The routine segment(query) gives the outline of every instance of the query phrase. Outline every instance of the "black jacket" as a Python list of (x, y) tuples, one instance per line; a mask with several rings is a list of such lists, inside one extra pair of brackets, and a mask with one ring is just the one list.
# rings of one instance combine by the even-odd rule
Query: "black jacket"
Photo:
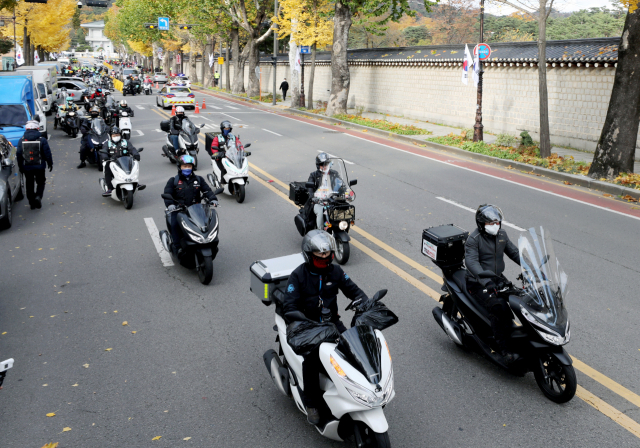
[(339, 320), (337, 301), (338, 290), (342, 291), (345, 296), (352, 300), (361, 297), (365, 297), (364, 293), (338, 265), (332, 264), (326, 274), (317, 274), (311, 271), (305, 262), (294, 270), (289, 278), (283, 305), (283, 312), (302, 311), (307, 318), (319, 322), (321, 314), (321, 304), (332, 311), (333, 322)]
[(171, 117), (170, 122), (170, 134), (173, 135), (179, 135), (180, 131), (182, 128), (182, 122), (186, 119), (186, 115), (181, 118), (176, 115), (176, 116)]
[(467, 270), (467, 281), (476, 282), (484, 286), (493, 279), (489, 278), (480, 278), (479, 274), (484, 271), (488, 271), (494, 274), (493, 277), (500, 277), (505, 269), (504, 254), (505, 254), (516, 263), (520, 264), (519, 250), (509, 239), (506, 232), (502, 229), (494, 236), (482, 233), (476, 228), (468, 238), (465, 245), (465, 263)]
[[(318, 170), (316, 170), (309, 175), (307, 182), (314, 182), (314, 189), (308, 189), (310, 198), (314, 196), (315, 191), (319, 188), (322, 181), (323, 173)], [(331, 186), (335, 188), (336, 184), (336, 179), (342, 180), (339, 175), (337, 171), (333, 170), (329, 171), (330, 176), (330, 180)], [(345, 188), (344, 182), (343, 182), (340, 188)]]
[(135, 147), (125, 139), (121, 138), (120, 142), (116, 143), (109, 139), (108, 147), (106, 149), (109, 154), (109, 158), (113, 160), (114, 159), (125, 156), (131, 156), (135, 159), (139, 161), (140, 157), (139, 153)]
[(134, 113), (131, 107), (127, 106), (123, 108), (122, 106), (118, 106), (117, 109), (118, 113), (125, 112), (129, 113), (128, 114), (128, 116), (133, 117), (134, 115)]
[(164, 190), (164, 194), (171, 194), (175, 201), (165, 199), (165, 205), (167, 206), (177, 203), (187, 206), (190, 206), (201, 201), (204, 196), (209, 200), (217, 200), (216, 196), (203, 178), (192, 173), (186, 178), (182, 173), (178, 173), (178, 184), (174, 187), (175, 181), (174, 177), (170, 178), (167, 183)]
[[(80, 130), (83, 135), (89, 134), (91, 131), (93, 118), (89, 117), (90, 118), (84, 118), (81, 122), (80, 126)], [(94, 119), (100, 119), (101, 117), (99, 116)]]
[(289, 85), (287, 81), (283, 81), (280, 86), (279, 89), (285, 91), (289, 89)]
[[(16, 156), (20, 172), (29, 171), (39, 169), (45, 169), (47, 165), (51, 166), (53, 163), (51, 151), (47, 139), (43, 138), (38, 130), (30, 129), (31, 130), (26, 130), (22, 138), (18, 141)], [(24, 165), (23, 146), (22, 144), (24, 140), (29, 141), (40, 141), (40, 158), (42, 163), (39, 165)]]

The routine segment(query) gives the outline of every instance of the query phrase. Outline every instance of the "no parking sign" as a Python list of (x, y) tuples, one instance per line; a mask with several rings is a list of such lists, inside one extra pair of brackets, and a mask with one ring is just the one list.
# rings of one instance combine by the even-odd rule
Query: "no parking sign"
[(491, 49), (489, 45), (485, 43), (480, 43), (475, 46), (474, 51), (474, 56), (478, 56), (481, 61), (484, 61), (488, 59), (491, 55)]

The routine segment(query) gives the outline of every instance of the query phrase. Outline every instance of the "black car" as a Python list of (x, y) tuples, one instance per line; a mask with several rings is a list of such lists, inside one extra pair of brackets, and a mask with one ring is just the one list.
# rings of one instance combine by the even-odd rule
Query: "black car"
[(17, 149), (8, 141), (4, 135), (0, 135), (0, 229), (7, 229), (11, 227), (12, 223), (13, 203), (24, 198), (24, 179), (19, 170), (16, 158)]

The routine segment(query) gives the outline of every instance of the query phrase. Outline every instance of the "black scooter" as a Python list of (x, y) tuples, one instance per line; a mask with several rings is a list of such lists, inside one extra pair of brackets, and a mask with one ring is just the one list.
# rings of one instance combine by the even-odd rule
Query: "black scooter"
[(90, 150), (87, 160), (90, 164), (98, 166), (99, 170), (102, 171), (102, 158), (100, 151), (107, 146), (109, 138), (109, 129), (105, 122), (102, 118), (92, 120), (89, 136), (94, 148)]
[(197, 126), (186, 117), (182, 123), (182, 128), (179, 133), (178, 138), (180, 144), (180, 148), (174, 148), (170, 133), (170, 120), (165, 120), (160, 123), (161, 130), (167, 132), (166, 139), (166, 143), (162, 148), (163, 153), (161, 155), (168, 158), (171, 163), (177, 163), (178, 159), (181, 155), (188, 154), (194, 158), (194, 170), (198, 169), (198, 163), (199, 143), (198, 136), (200, 129), (204, 127), (204, 124)]
[[(182, 235), (180, 243), (183, 252), (179, 258), (172, 252), (171, 247), (172, 241), (170, 232), (166, 230), (159, 231), (159, 235), (164, 248), (186, 268), (197, 270), (199, 279), (203, 285), (207, 285), (211, 282), (213, 275), (213, 260), (217, 256), (219, 239), (218, 240), (219, 223), (215, 207), (207, 203), (197, 203), (188, 207), (179, 205), (174, 211), (165, 211), (167, 229), (170, 229), (170, 221), (172, 213), (177, 213), (178, 226)], [(173, 200), (173, 196), (166, 194), (161, 194), (162, 199)], [(224, 189), (216, 189), (213, 194), (220, 194)]]
[(72, 111), (67, 112), (64, 118), (61, 122), (61, 126), (62, 130), (68, 134), (71, 138), (76, 138), (78, 133), (81, 119), (78, 111), (70, 110)]
[[(559, 264), (555, 258), (550, 238), (543, 228), (539, 229), (541, 236), (537, 235), (534, 229), (530, 229), (528, 234), (520, 237), (519, 243), (522, 271), (518, 279), (523, 281), (521, 289), (506, 281), (499, 285), (498, 295), (506, 300), (521, 325), (513, 323), (510, 332), (508, 349), (519, 356), (510, 365), (494, 351), (496, 347), (487, 309), (468, 292), (466, 285), (466, 270), (463, 266), (464, 244), (468, 233), (457, 227), (451, 225), (426, 229), (423, 234), (423, 254), (428, 256), (442, 269), (444, 280), (442, 290), (446, 293), (440, 297), (443, 307), (435, 307), (432, 312), (436, 321), (453, 342), (462, 347), (474, 350), (515, 375), (523, 376), (532, 370), (539, 388), (547, 398), (557, 403), (565, 403), (572, 399), (576, 392), (577, 381), (571, 358), (562, 346), (570, 341), (570, 331), (568, 314), (564, 306), (566, 291), (566, 274), (559, 269)], [(487, 278), (496, 276), (493, 272), (486, 271), (481, 277)]]

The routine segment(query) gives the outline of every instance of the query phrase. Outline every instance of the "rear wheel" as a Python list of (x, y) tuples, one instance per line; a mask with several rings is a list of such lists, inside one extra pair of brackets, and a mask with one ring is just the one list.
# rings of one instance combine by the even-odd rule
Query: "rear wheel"
[(548, 354), (544, 354), (537, 360), (537, 366), (534, 366), (534, 376), (539, 387), (545, 396), (552, 401), (556, 403), (565, 403), (571, 400), (575, 394), (577, 387), (577, 381), (575, 371), (572, 365), (567, 366), (562, 364), (554, 357)]
[(5, 204), (4, 205), (5, 217), (0, 220), (0, 229), (9, 229), (12, 225), (12, 212), (13, 214), (12, 206), (11, 195), (9, 190), (7, 188)]
[(213, 268), (212, 261), (213, 261), (211, 256), (204, 256), (197, 251), (196, 256), (198, 264), (198, 273), (199, 279), (203, 285), (207, 285), (211, 282), (213, 274)]
[(354, 423), (354, 434), (356, 447), (369, 448), (391, 448), (389, 437), (387, 432), (381, 433), (376, 433), (364, 423), (358, 421)]
[(349, 259), (350, 255), (350, 246), (348, 242), (343, 242), (336, 238), (336, 250), (335, 254), (338, 264), (343, 265), (347, 263)]
[(238, 203), (242, 203), (245, 199), (245, 185), (240, 185), (236, 184), (234, 187), (234, 193), (236, 200)]
[(124, 190), (122, 191), (123, 197), (123, 202), (126, 209), (128, 210), (132, 208), (133, 204), (134, 195), (132, 190)]

